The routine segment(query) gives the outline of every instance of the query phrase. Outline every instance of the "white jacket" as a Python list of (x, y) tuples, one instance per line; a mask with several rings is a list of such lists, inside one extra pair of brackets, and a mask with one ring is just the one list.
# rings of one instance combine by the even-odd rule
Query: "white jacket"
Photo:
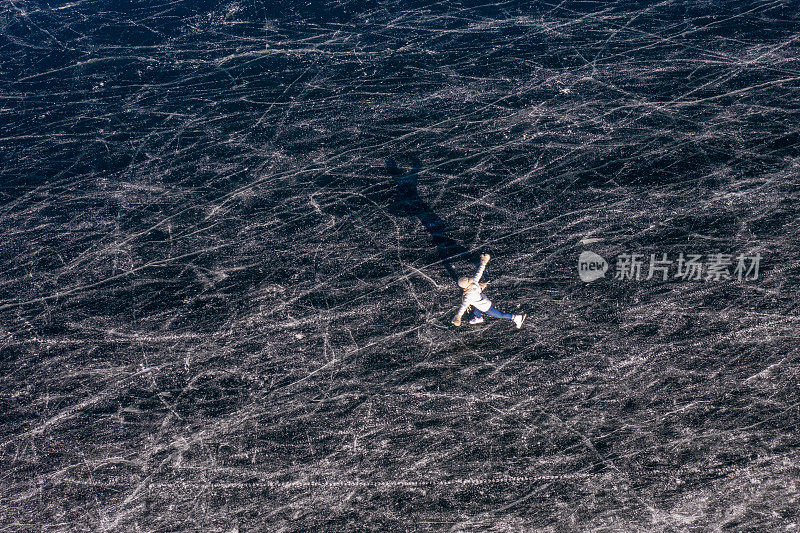
[(478, 283), (482, 276), (486, 266), (485, 264), (481, 264), (476, 273), (469, 288), (463, 293), (461, 305), (456, 315), (456, 319), (460, 319), (470, 306), (473, 306), (482, 312), (488, 311), (493, 304), (483, 293)]

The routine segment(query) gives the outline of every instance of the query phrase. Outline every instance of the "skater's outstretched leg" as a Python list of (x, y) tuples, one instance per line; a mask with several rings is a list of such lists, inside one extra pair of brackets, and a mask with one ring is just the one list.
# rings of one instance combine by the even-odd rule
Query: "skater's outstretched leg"
[(493, 306), (492, 306), (484, 313), (495, 318), (506, 319), (511, 320), (516, 326), (518, 330), (521, 326), (527, 316), (526, 314), (513, 314), (500, 311)]
[(495, 318), (513, 320), (513, 315), (509, 313), (502, 312), (496, 309), (493, 305), (485, 312), (490, 316)]

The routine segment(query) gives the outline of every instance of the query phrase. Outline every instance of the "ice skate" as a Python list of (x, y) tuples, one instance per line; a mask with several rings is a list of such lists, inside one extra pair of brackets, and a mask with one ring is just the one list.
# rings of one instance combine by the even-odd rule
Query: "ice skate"
[(515, 314), (512, 319), (517, 329), (520, 329), (527, 316), (526, 314)]

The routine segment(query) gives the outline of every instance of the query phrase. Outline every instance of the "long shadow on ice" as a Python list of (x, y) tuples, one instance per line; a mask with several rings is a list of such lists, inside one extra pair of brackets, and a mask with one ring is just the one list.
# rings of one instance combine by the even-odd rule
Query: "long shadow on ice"
[(409, 173), (404, 173), (397, 165), (395, 159), (389, 158), (386, 162), (386, 171), (394, 180), (396, 188), (394, 202), (389, 208), (389, 212), (395, 216), (416, 216), (431, 235), (433, 243), (436, 247), (441, 262), (453, 280), (457, 281), (459, 277), (453, 266), (456, 261), (463, 260), (477, 265), (478, 261), (475, 255), (445, 233), (445, 224), (437, 214), (432, 211), (429, 205), (420, 198), (417, 190), (418, 174), (421, 168), (420, 162), (416, 159), (412, 159), (412, 167)]

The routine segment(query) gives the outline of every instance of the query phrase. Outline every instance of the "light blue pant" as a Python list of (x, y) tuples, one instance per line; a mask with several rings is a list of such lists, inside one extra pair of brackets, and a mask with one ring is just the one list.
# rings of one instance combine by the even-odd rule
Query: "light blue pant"
[[(490, 316), (496, 318), (506, 319), (513, 320), (513, 315), (509, 313), (502, 312), (498, 310), (492, 305), (485, 313)], [(475, 318), (480, 318), (482, 315), (482, 313), (476, 306), (473, 310), (473, 314)]]

